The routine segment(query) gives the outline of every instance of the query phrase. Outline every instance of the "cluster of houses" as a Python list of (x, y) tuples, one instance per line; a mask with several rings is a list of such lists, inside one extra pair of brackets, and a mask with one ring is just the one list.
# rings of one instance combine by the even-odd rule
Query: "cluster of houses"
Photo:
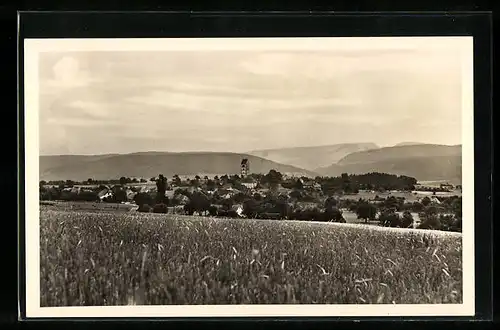
[[(243, 193), (250, 195), (258, 194), (263, 197), (267, 196), (271, 190), (273, 195), (277, 196), (290, 197), (294, 189), (291, 188), (298, 178), (283, 175), (282, 184), (275, 185), (272, 189), (268, 187), (262, 187), (250, 174), (250, 164), (248, 159), (242, 159), (240, 166), (240, 175), (242, 182), (235, 185), (228, 183), (222, 183), (219, 181), (217, 185), (209, 184), (209, 177), (199, 178), (196, 185), (187, 183), (176, 186), (173, 181), (168, 183), (165, 195), (169, 200), (175, 199), (180, 206), (176, 208), (179, 212), (183, 212), (182, 205), (189, 203), (189, 198), (181, 194), (176, 193), (178, 189), (186, 190), (190, 193), (201, 192), (209, 196), (216, 194), (223, 199), (231, 199), (236, 195)], [(147, 193), (155, 196), (157, 190), (156, 185), (152, 183), (147, 184), (142, 181), (142, 184), (110, 185), (75, 185), (70, 188), (64, 188), (61, 192), (62, 199), (68, 197), (87, 193), (97, 195), (98, 199), (103, 202), (112, 200), (120, 192), (122, 204), (134, 204), (134, 199), (137, 193)], [(299, 179), (304, 191), (308, 191), (308, 195), (312, 196), (314, 201), (309, 202), (301, 201), (294, 203), (294, 207), (302, 210), (309, 209), (313, 209), (320, 206), (326, 197), (321, 194), (322, 186), (311, 178), (302, 177)], [(443, 183), (439, 186), (432, 186), (418, 185), (415, 190), (426, 193), (437, 187), (442, 190), (451, 190), (455, 188), (461, 188), (461, 186), (454, 187), (453, 185), (447, 183)], [(243, 204), (235, 204), (231, 209), (241, 216), (243, 209)], [(429, 197), (434, 204), (441, 204), (438, 198), (431, 192)], [(218, 208), (222, 205), (213, 205)], [(426, 196), (421, 196), (420, 200)], [(126, 197), (126, 201), (122, 201)]]
[(446, 191), (461, 190), (462, 186), (461, 185), (457, 185), (455, 186), (449, 183), (440, 183), (439, 185), (437, 184), (419, 184), (415, 185), (415, 191), (431, 191), (429, 192), (436, 191)]

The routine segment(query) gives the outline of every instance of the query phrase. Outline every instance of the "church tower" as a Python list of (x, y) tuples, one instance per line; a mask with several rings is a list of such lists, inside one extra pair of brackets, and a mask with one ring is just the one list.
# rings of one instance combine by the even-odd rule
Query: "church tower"
[(249, 162), (247, 158), (244, 158), (241, 162), (241, 177), (246, 177), (249, 173), (250, 169), (249, 168)]

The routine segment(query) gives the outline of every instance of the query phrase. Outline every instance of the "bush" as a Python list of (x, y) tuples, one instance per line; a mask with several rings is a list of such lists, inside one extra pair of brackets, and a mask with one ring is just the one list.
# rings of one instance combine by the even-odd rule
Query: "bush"
[(211, 217), (212, 216), (216, 216), (217, 214), (217, 207), (216, 207), (212, 205), (211, 205), (208, 210), (208, 211)]
[(401, 219), (401, 227), (405, 228), (409, 228), (412, 227), (413, 223), (413, 217), (410, 212), (406, 211), (405, 211)]
[(147, 204), (142, 204), (138, 209), (137, 211), (140, 212), (144, 212), (148, 213), (151, 212), (151, 207)]
[(238, 213), (234, 210), (230, 210), (227, 212), (227, 216), (231, 218), (235, 218), (239, 217)]
[(425, 215), (425, 216), (418, 228), (421, 229), (441, 230), (442, 226), (440, 220), (438, 216), (433, 214), (429, 214), (431, 215)]
[(401, 220), (400, 215), (392, 211), (387, 210), (387, 211), (382, 212), (379, 217), (379, 222), (380, 220), (381, 225), (388, 227), (401, 227)]
[(142, 192), (138, 192), (134, 197), (134, 200), (137, 205), (143, 205), (145, 204), (149, 206), (154, 204), (152, 196), (147, 193)]
[(153, 208), (153, 213), (168, 213), (168, 208), (166, 204), (160, 203), (162, 204), (156, 204)]

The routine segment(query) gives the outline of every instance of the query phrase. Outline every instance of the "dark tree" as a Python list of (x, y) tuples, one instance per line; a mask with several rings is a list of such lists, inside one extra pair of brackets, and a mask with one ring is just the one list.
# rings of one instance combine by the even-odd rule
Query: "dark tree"
[(401, 220), (400, 216), (391, 209), (392, 210), (384, 210), (380, 215), (379, 220), (381, 224), (382, 225), (388, 227), (401, 227)]
[(208, 210), (210, 216), (216, 216), (217, 214), (217, 207), (216, 207), (212, 205), (211, 205)]
[(426, 208), (425, 206), (424, 213), (427, 215), (437, 215), (438, 211), (436, 206), (430, 205), (429, 204)]
[(460, 197), (458, 197), (454, 199), (451, 204), (451, 211), (454, 213), (455, 217), (460, 218), (462, 217), (462, 198)]
[(209, 211), (210, 203), (210, 201), (207, 196), (199, 192), (194, 192), (191, 196), (190, 200), (188, 204), (188, 209), (191, 210), (201, 213), (204, 213)]
[(275, 187), (281, 183), (282, 181), (282, 174), (279, 172), (273, 169), (271, 169), (268, 174), (265, 175), (264, 179), (265, 183), (268, 183), (271, 187)]
[(303, 196), (302, 197), (302, 192), (299, 190), (295, 189), (290, 192), (290, 197), (297, 200), (301, 200)]
[(156, 181), (157, 191), (156, 201), (158, 205), (159, 204), (164, 203), (165, 199), (165, 195), (167, 183), (167, 180), (161, 173)]
[(324, 220), (327, 221), (340, 222), (344, 223), (346, 222), (341, 211), (338, 208), (334, 207), (329, 207), (331, 208), (326, 208), (324, 214)]
[(127, 178), (125, 177), (120, 177), (119, 181), (120, 185), (125, 185), (127, 182)]
[(222, 207), (226, 210), (226, 211), (231, 209), (234, 204), (232, 199), (223, 199), (221, 202)]
[(284, 199), (280, 198), (276, 201), (275, 206), (276, 207), (274, 207), (278, 214), (279, 212), (281, 219), (285, 219), (289, 218), (291, 213), (291, 209), (288, 203)]
[(208, 179), (206, 183), (207, 190), (208, 190), (212, 191), (216, 189), (216, 185), (217, 186), (215, 181), (213, 180)]
[(138, 193), (134, 196), (134, 200), (136, 204), (141, 206), (144, 205), (153, 205), (154, 203), (153, 199), (150, 194), (142, 192), (139, 193)]
[(222, 183), (224, 185), (228, 183), (229, 183), (229, 178), (227, 174), (226, 174), (220, 177), (221, 184)]
[(258, 193), (254, 193), (253, 198), (253, 199), (257, 201), (261, 201), (263, 199), (262, 195)]
[(254, 199), (248, 199), (243, 202), (243, 214), (247, 216), (249, 218), (254, 218), (257, 216), (258, 204)]
[(431, 202), (430, 198), (426, 196), (426, 197), (423, 198), (421, 202), (421, 204), (425, 207), (427, 207)]
[(414, 202), (411, 207), (411, 208), (413, 212), (417, 212), (418, 213), (423, 211), (424, 209), (424, 207), (422, 203), (418, 202)]
[(440, 230), (442, 226), (439, 217), (435, 214), (426, 214), (424, 218), (419, 227), (421, 229), (423, 229)]
[(96, 192), (92, 191), (82, 191), (76, 195), (75, 198), (77, 200), (82, 201), (95, 202), (99, 200), (99, 198)]
[(331, 209), (335, 207), (337, 207), (338, 203), (336, 199), (332, 197), (330, 197), (326, 199), (325, 204), (325, 209)]
[(304, 188), (302, 183), (300, 179), (295, 179), (292, 188), (295, 189), (302, 190)]
[(365, 201), (360, 201), (356, 209), (356, 213), (358, 218), (360, 219), (364, 219), (366, 224), (369, 219), (371, 220), (375, 220), (377, 210), (375, 206)]
[(116, 203), (126, 202), (127, 200), (127, 195), (125, 190), (121, 189), (116, 189), (113, 191), (113, 195), (112, 200)]
[(406, 211), (403, 214), (401, 221), (401, 227), (405, 228), (409, 228), (412, 227), (413, 223), (413, 217), (410, 212)]
[(173, 182), (176, 186), (180, 186), (181, 184), (181, 180), (180, 178), (176, 173), (173, 177)]
[(189, 203), (183, 206), (185, 214), (189, 215), (193, 215), (195, 211), (194, 207), (192, 203)]

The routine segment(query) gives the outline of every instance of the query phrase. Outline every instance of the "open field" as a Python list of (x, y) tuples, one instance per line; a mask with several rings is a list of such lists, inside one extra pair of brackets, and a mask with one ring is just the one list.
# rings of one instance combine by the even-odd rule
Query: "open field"
[(359, 193), (339, 196), (339, 199), (345, 199), (358, 200), (361, 198), (367, 200), (373, 200), (377, 196), (381, 198), (387, 198), (391, 196), (398, 198), (399, 197), (403, 197), (408, 202), (415, 202), (422, 198), (426, 196), (446, 197), (457, 196), (461, 196), (462, 194), (461, 190), (456, 190), (449, 192), (436, 192), (434, 195), (433, 192), (419, 191), (410, 192), (398, 191), (378, 192), (364, 191), (360, 190)]
[(412, 304), (431, 303), (462, 303), (461, 233), (405, 230), (386, 230), (380, 227), (292, 221), (222, 219), (154, 214), (52, 210), (42, 207), (40, 215), (41, 306), (71, 306), (143, 304), (276, 304), (315, 303), (319, 304), (378, 303)]
[(110, 203), (102, 202), (68, 201), (43, 201), (40, 205), (42, 209), (53, 209), (69, 211), (115, 211), (126, 212), (137, 209), (137, 205), (133, 204)]

